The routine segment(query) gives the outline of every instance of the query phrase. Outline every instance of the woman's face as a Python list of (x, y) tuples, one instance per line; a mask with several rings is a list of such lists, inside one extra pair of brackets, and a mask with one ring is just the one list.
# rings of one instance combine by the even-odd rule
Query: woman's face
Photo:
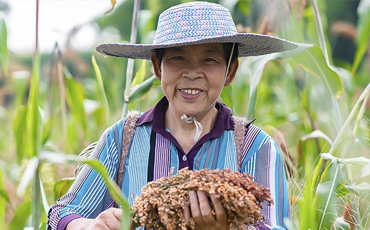
[(161, 82), (162, 88), (170, 104), (169, 109), (175, 109), (180, 116), (183, 114), (190, 115), (199, 115), (209, 110), (209, 106), (213, 104), (219, 96), (224, 86), (230, 84), (235, 76), (235, 73), (238, 66), (238, 61), (234, 61), (230, 66), (229, 73), (225, 78), (226, 69), (228, 60), (225, 60), (225, 52), (222, 44), (207, 44), (168, 48), (164, 50), (162, 61), (157, 60), (154, 53), (152, 60), (156, 76)]

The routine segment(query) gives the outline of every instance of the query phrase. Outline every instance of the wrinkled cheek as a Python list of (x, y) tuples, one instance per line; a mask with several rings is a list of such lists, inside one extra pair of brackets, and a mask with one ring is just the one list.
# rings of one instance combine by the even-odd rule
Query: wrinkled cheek
[(173, 88), (167, 84), (165, 83), (167, 82), (162, 82), (161, 86), (162, 88), (162, 90), (166, 96), (166, 97), (170, 99), (171, 98), (176, 94), (174, 93), (176, 93), (174, 88)]
[(220, 83), (214, 86), (213, 85), (213, 89), (217, 92), (222, 92), (222, 91), (224, 87), (223, 82), (220, 82)]

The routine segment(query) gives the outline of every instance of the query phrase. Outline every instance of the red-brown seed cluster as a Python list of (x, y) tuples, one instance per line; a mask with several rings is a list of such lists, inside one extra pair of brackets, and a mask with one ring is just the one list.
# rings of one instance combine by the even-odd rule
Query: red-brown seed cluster
[[(266, 200), (269, 205), (273, 202), (269, 195), (269, 190), (253, 181), (253, 179), (249, 174), (236, 172), (229, 169), (217, 170), (211, 170), (205, 169), (193, 171), (186, 169), (182, 169), (175, 176), (165, 177), (149, 183), (142, 189), (142, 195), (137, 197), (132, 208), (134, 221), (137, 226), (144, 226), (150, 229), (181, 229), (186, 230), (187, 226), (185, 222), (184, 213), (184, 207), (186, 203), (189, 204), (189, 192), (198, 190), (203, 191), (208, 195), (215, 193), (220, 200), (227, 214), (230, 229), (239, 229), (243, 224), (251, 225), (263, 220), (265, 218), (260, 214), (262, 207), (262, 202)], [(190, 223), (190, 228), (194, 229), (196, 223), (191, 218)], [(212, 207), (212, 213), (216, 213)]]

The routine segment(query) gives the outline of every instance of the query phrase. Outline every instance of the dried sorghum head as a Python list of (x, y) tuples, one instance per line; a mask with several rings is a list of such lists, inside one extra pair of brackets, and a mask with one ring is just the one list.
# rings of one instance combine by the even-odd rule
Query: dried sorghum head
[[(175, 175), (168, 177), (164, 177), (156, 181), (150, 182), (143, 187), (141, 196), (137, 196), (132, 207), (134, 222), (139, 226), (156, 229), (187, 229), (184, 216), (184, 209), (185, 203), (189, 204), (189, 191), (205, 191), (207, 195), (214, 194), (219, 198), (227, 214), (230, 229), (238, 229), (245, 224), (249, 225), (256, 224), (263, 221), (264, 217), (260, 214), (262, 207), (262, 202), (265, 201), (269, 204), (273, 202), (269, 194), (269, 190), (255, 182), (249, 174), (236, 172), (229, 169), (218, 170), (213, 170), (205, 169), (192, 171), (187, 169), (182, 169)], [(195, 226), (195, 222), (191, 218), (190, 223), (192, 230)], [(213, 214), (216, 211), (212, 210)]]

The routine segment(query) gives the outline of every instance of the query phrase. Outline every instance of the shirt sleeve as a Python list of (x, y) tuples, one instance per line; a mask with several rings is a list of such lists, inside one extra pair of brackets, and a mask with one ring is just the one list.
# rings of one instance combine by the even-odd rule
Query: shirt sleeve
[(252, 138), (248, 140), (250, 144), (245, 144), (248, 148), (243, 148), (247, 153), (242, 165), (241, 171), (251, 174), (256, 182), (270, 189), (270, 195), (274, 202), (274, 203), (269, 206), (267, 202), (263, 202), (262, 215), (266, 218), (263, 225), (261, 224), (255, 227), (259, 229), (286, 229), (284, 222), (284, 218), (290, 218), (290, 208), (287, 185), (283, 159), (280, 154), (279, 148), (273, 138), (272, 138), (263, 131), (255, 127), (253, 127), (255, 134)]
[[(107, 190), (107, 188), (102, 177), (94, 170), (90, 166), (85, 165), (77, 176), (75, 181), (65, 195), (58, 199), (48, 212), (48, 222), (47, 229), (54, 230), (64, 230), (69, 222), (77, 218), (94, 218), (104, 210), (113, 206), (113, 200)], [(120, 121), (105, 131), (98, 142), (89, 159), (99, 160), (106, 169), (110, 177), (115, 181), (120, 159), (119, 158), (121, 150), (120, 143), (122, 132), (122, 123)]]

